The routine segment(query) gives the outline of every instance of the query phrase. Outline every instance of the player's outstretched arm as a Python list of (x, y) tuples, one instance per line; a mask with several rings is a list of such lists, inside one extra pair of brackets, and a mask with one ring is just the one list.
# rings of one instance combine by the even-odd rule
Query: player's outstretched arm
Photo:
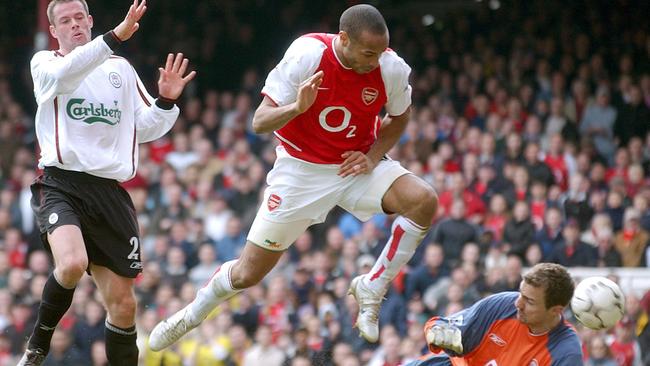
[(134, 0), (127, 13), (124, 19), (113, 31), (116, 37), (121, 41), (125, 41), (129, 39), (139, 28), (139, 21), (145, 13), (147, 8), (146, 4), (146, 0), (142, 0), (140, 4), (138, 0)]
[(319, 71), (300, 84), (295, 102), (282, 106), (278, 106), (266, 96), (255, 112), (253, 119), (253, 129), (257, 134), (272, 132), (281, 128), (285, 125), (292, 119), (309, 109), (314, 103), (318, 93), (318, 88), (321, 84), (323, 79), (324, 71)]
[(170, 101), (175, 101), (181, 94), (185, 87), (196, 75), (196, 71), (192, 71), (186, 74), (189, 62), (188, 58), (184, 58), (182, 53), (178, 53), (174, 56), (171, 52), (167, 58), (165, 68), (159, 67), (160, 76), (158, 82), (159, 96)]

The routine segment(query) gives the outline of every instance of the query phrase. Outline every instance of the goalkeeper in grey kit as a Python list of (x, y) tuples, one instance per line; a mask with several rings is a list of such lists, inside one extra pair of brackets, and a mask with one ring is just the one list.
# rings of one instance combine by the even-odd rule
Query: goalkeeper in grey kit
[(44, 170), (32, 185), (32, 207), (36, 215), (44, 245), (53, 255), (55, 268), (45, 284), (35, 326), (19, 365), (40, 365), (46, 358), (54, 329), (70, 306), (76, 285), (85, 271), (90, 273), (104, 300), (108, 314), (105, 325), (106, 354), (111, 365), (138, 365), (135, 323), (136, 301), (133, 290), (134, 279), (142, 269), (138, 228), (134, 207), (129, 195), (118, 183), (131, 179), (136, 173), (138, 158), (138, 144), (158, 139), (170, 130), (180, 113), (176, 102), (188, 82), (194, 78), (195, 72), (186, 73), (189, 61), (180, 54), (169, 54), (164, 68), (159, 68), (158, 99), (151, 98), (128, 60), (112, 55), (122, 42), (127, 41), (139, 28), (139, 21), (146, 11), (146, 2), (134, 0), (125, 18), (117, 27), (101, 36), (91, 40), (92, 18), (85, 0), (51, 0), (47, 9), (51, 35), (58, 40), (59, 50), (40, 51), (33, 56), (30, 66), (38, 108), (36, 116), (36, 130), (41, 153), (38, 166)]

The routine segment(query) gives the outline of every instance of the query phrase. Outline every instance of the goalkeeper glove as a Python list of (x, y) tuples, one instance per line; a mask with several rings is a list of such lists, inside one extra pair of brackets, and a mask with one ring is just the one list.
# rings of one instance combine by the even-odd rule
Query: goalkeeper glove
[(432, 327), (427, 331), (426, 336), (427, 343), (432, 346), (450, 350), (460, 355), (463, 351), (462, 338), (460, 329), (450, 324), (442, 324), (440, 325), (436, 325)]

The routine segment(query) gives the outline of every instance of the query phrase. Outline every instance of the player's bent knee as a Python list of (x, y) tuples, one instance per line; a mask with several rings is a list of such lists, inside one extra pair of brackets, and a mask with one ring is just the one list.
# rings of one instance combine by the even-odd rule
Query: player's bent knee
[(63, 282), (62, 285), (73, 285), (77, 283), (87, 269), (88, 265), (88, 261), (86, 259), (72, 258), (67, 258), (66, 260), (60, 261), (56, 269), (56, 276), (58, 281)]
[(113, 325), (122, 326), (130, 326), (135, 319), (136, 307), (136, 299), (132, 294), (127, 296), (116, 296), (106, 300), (108, 311), (113, 322), (118, 323)]
[(414, 203), (420, 211), (424, 212), (432, 217), (434, 216), (437, 210), (438, 206), (438, 197), (435, 191), (432, 187), (428, 186), (422, 188), (418, 193), (416, 199)]

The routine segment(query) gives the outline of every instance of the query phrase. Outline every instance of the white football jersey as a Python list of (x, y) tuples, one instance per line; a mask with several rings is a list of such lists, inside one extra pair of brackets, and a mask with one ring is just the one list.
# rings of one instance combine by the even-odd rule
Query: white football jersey
[(31, 61), (31, 72), (34, 83), (34, 92), (38, 106), (35, 122), (40, 151), (39, 167), (54, 166), (62, 169), (83, 172), (100, 177), (125, 181), (135, 176), (138, 159), (138, 144), (154, 140), (162, 136), (171, 129), (179, 114), (177, 105), (169, 110), (159, 108), (144, 87), (134, 68), (123, 58), (112, 55), (112, 51), (100, 35), (87, 44), (77, 47), (70, 53), (64, 56), (55, 51), (41, 51), (35, 54)]

